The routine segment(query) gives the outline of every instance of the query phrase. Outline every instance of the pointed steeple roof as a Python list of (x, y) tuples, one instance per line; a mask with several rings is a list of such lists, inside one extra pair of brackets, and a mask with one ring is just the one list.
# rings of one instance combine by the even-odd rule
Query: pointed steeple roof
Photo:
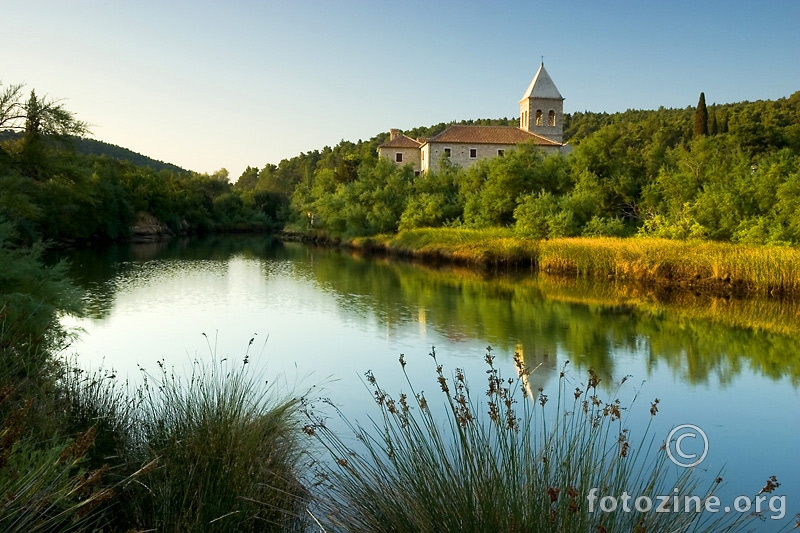
[(563, 98), (545, 69), (543, 62), (542, 62), (537, 72), (521, 100), (521, 102), (527, 99), (532, 98), (557, 99), (563, 100)]

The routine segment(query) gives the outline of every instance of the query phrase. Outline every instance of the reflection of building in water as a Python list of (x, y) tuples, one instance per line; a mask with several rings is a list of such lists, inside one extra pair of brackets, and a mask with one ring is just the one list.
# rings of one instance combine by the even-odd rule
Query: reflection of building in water
[(426, 307), (418, 307), (418, 317), (419, 335), (422, 340), (427, 340), (427, 324)]
[(548, 386), (553, 387), (558, 387), (558, 381), (550, 382), (551, 378), (556, 375), (557, 359), (555, 352), (549, 353), (546, 349), (539, 347), (535, 347), (526, 353), (525, 349), (521, 343), (517, 343), (514, 347), (514, 351), (521, 356), (527, 368), (534, 370), (531, 374), (523, 378), (523, 385), (531, 396), (531, 398), (536, 399), (539, 393), (539, 389), (543, 389), (546, 395), (555, 394), (556, 390), (548, 391)]

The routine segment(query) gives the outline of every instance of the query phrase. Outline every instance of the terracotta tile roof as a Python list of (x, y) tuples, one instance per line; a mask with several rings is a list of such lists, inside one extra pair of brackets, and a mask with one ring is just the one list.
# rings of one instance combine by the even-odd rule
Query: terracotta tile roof
[(405, 135), (401, 135), (396, 138), (388, 141), (380, 145), (379, 144), (379, 148), (418, 148), (423, 144)]
[(557, 142), (513, 126), (485, 126), (453, 125), (435, 137), (428, 139), (428, 143), (449, 143), (486, 144), (506, 144), (513, 145), (533, 141), (536, 145), (549, 146), (562, 146)]

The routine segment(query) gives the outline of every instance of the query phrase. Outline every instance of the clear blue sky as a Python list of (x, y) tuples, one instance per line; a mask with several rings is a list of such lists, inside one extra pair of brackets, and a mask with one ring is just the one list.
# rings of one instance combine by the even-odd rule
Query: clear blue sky
[(694, 106), (703, 90), (709, 104), (785, 97), (800, 89), (800, 1), (563, 1), (306, 1), (38, 0), (0, 0), (3, 40), (0, 50), (0, 80), (4, 84), (21, 83), (51, 97), (61, 98), (79, 118), (92, 124), (95, 137), (202, 173), (227, 167), (234, 181), (247, 165), (260, 166), (341, 141), (369, 138), (392, 127), (407, 128), (469, 118), (517, 117), (519, 100), (536, 71), (541, 58), (565, 99), (565, 111), (614, 111)]

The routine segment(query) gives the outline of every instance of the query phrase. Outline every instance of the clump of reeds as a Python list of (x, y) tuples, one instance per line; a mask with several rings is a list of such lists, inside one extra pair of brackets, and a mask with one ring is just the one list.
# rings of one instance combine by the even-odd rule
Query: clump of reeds
[(303, 451), (299, 445), (298, 399), (283, 396), (248, 371), (246, 357), (243, 365), (238, 366), (224, 362), (196, 363), (188, 380), (177, 377), (161, 363), (162, 374), (149, 377), (138, 391), (138, 428), (128, 461), (139, 463), (158, 463), (138, 478), (138, 484), (131, 486), (132, 514), (136, 526), (167, 532), (190, 531), (301, 531), (305, 507), (309, 496), (300, 480)]
[[(587, 497), (593, 487), (605, 495), (633, 494), (639, 496), (674, 495), (711, 494), (718, 482), (705, 491), (698, 491), (698, 480), (691, 469), (674, 476), (665, 463), (666, 454), (648, 434), (649, 424), (640, 441), (633, 441), (625, 422), (628, 407), (617, 398), (606, 402), (597, 396), (598, 377), (591, 369), (586, 382), (576, 387), (562, 370), (554, 401), (541, 391), (528, 390), (530, 370), (517, 355), (515, 377), (503, 377), (489, 348), (486, 355), (488, 385), (482, 398), (477, 400), (463, 371), (458, 369), (450, 379), (436, 361), (436, 376), (444, 398), (442, 412), (423, 393), (417, 392), (405, 373), (406, 360), (399, 357), (410, 390), (395, 397), (383, 390), (371, 371), (365, 375), (379, 412), (371, 428), (344, 421), (357, 438), (355, 442), (335, 433), (310, 404), (306, 409), (311, 422), (304, 429), (331, 453), (331, 461), (320, 465), (317, 517), (327, 531), (369, 532), (526, 531), (534, 532), (659, 531), (733, 531), (745, 520), (740, 516), (711, 517), (689, 513), (588, 512)], [(650, 405), (651, 418), (657, 414), (658, 399)]]
[(218, 362), (214, 353), (210, 363), (193, 363), (190, 375), (182, 378), (160, 361), (160, 372), (155, 375), (142, 371), (143, 381), (135, 390), (117, 380), (113, 371), (103, 370), (89, 372), (67, 366), (56, 385), (53, 416), (59, 418), (61, 435), (91, 434), (93, 444), (80, 452), (81, 472), (98, 472), (95, 491), (104, 497), (95, 496), (91, 507), (81, 499), (81, 513), (91, 512), (92, 522), (112, 531), (155, 530), (164, 532), (193, 531), (302, 531), (309, 494), (302, 483), (304, 451), (298, 441), (302, 437), (299, 400), (279, 390), (275, 384), (266, 385), (261, 371), (252, 369), (248, 355), (237, 363), (227, 359)]

